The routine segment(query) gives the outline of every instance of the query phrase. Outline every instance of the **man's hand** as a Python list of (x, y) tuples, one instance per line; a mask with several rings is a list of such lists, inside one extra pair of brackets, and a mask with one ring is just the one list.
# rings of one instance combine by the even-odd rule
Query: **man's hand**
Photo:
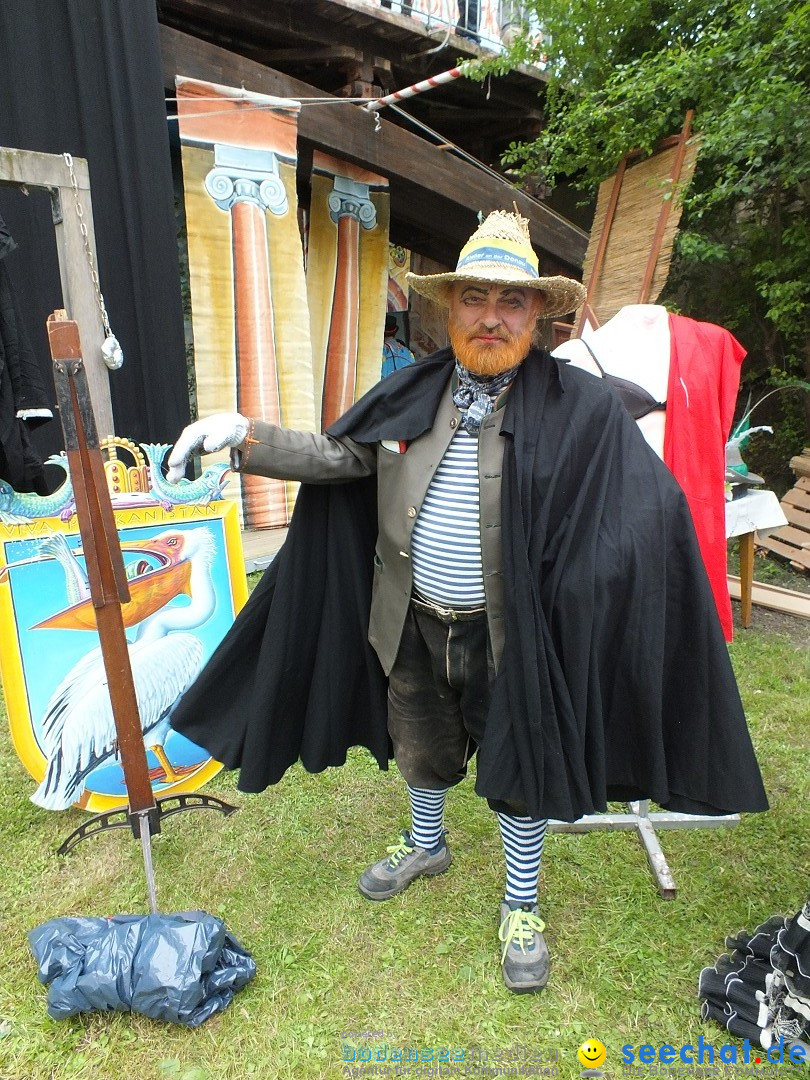
[(247, 435), (250, 423), (247, 418), (237, 413), (218, 413), (197, 421), (185, 428), (176, 443), (168, 460), (167, 481), (171, 484), (177, 483), (184, 475), (187, 462), (196, 451), (201, 450), (206, 453), (214, 453), (226, 447), (239, 447)]

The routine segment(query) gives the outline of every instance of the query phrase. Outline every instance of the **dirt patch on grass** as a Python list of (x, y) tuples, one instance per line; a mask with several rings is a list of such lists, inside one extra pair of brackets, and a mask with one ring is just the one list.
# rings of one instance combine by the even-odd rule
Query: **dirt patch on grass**
[[(810, 647), (810, 620), (796, 617), (756, 605), (752, 609), (751, 625), (750, 630), (762, 633), (771, 633), (789, 638), (794, 645), (799, 646)], [(732, 601), (732, 609), (734, 630), (735, 636), (749, 633), (741, 624), (741, 604), (737, 601)]]

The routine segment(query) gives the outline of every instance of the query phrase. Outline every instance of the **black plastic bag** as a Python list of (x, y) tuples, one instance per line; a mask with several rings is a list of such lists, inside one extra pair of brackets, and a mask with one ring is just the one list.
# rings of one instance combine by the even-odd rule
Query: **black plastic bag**
[(234, 995), (254, 976), (257, 968), (250, 954), (227, 931), (223, 921), (201, 911), (172, 914), (118, 915), (109, 918), (63, 917), (51, 920), (30, 931), (27, 938), (39, 966), (38, 979), (48, 987), (48, 1014), (55, 1019), (63, 1019), (81, 1012), (100, 1010), (130, 1011), (195, 1028), (230, 1003)]

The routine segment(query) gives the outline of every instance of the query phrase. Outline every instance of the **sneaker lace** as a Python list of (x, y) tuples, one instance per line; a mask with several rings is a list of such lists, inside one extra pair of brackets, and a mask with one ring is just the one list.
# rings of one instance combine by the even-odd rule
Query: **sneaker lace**
[(503, 942), (502, 961), (506, 958), (508, 949), (513, 942), (519, 945), (522, 952), (526, 953), (526, 946), (532, 943), (534, 933), (542, 933), (546, 926), (536, 913), (520, 908), (511, 911), (501, 924), (499, 931), (499, 940)]
[(402, 834), (398, 843), (388, 846), (386, 850), (389, 856), (388, 862), (392, 869), (396, 867), (402, 859), (414, 852), (414, 847), (408, 843), (406, 836)]

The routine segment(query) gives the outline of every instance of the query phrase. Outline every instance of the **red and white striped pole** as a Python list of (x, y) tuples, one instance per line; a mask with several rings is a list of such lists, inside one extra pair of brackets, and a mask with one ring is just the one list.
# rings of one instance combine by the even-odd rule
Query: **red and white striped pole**
[(465, 75), (474, 61), (469, 61), (451, 69), (416, 83), (378, 99), (371, 101), (362, 107), (367, 111), (374, 112), (388, 105), (400, 102), (441, 85), (449, 83)]

